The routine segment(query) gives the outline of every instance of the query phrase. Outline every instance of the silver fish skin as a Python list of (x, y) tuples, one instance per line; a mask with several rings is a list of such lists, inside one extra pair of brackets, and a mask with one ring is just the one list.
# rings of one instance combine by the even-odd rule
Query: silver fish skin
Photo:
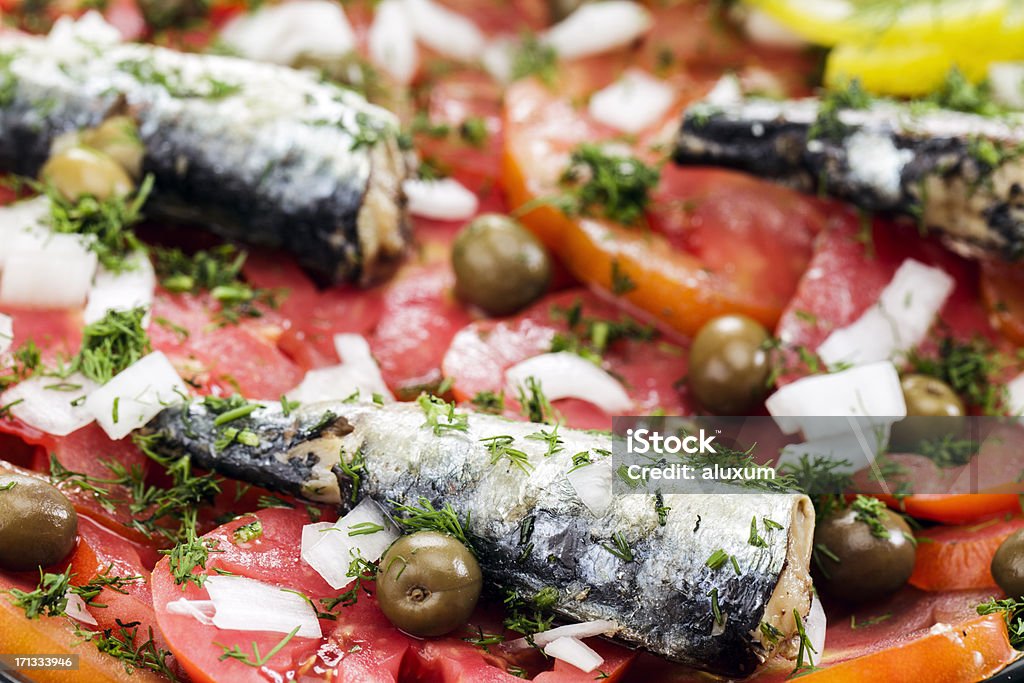
[(1024, 257), (1024, 157), (1018, 151), (1024, 140), (1024, 117), (994, 118), (943, 110), (922, 110), (883, 100), (866, 109), (841, 109), (837, 115), (840, 130), (828, 132), (815, 124), (821, 104), (816, 98), (782, 101), (753, 98), (729, 103), (695, 103), (684, 115), (673, 156), (677, 164), (721, 166), (737, 169), (808, 192), (818, 192), (848, 201), (867, 211), (906, 215), (934, 230), (956, 251), (972, 257), (996, 256), (1011, 261)]
[(224, 56), (188, 54), (148, 45), (92, 40), (88, 31), (56, 30), (47, 38), (8, 32), (0, 33), (0, 170), (35, 178), (55, 144), (77, 131), (94, 127), (110, 116), (127, 113), (136, 120), (145, 152), (142, 173), (154, 175), (155, 188), (146, 208), (147, 216), (196, 223), (226, 238), (288, 251), (321, 281), (370, 283), (388, 274), (406, 250), (411, 235), (401, 185), (409, 173), (408, 154), (401, 149), (398, 121), (392, 114), (366, 102), (359, 94), (321, 81), (311, 73)]
[[(674, 494), (663, 496), (668, 513), (660, 525), (654, 495), (638, 494), (614, 496), (605, 514), (595, 517), (567, 479), (575, 454), (589, 452), (596, 470), (606, 474), (611, 496), (610, 435), (559, 428), (556, 452), (540, 432), (552, 427), (479, 414), (467, 414), (466, 430), (436, 433), (417, 404), (310, 404), (285, 415), (279, 405), (268, 405), (228, 425), (214, 426), (215, 415), (199, 402), (166, 410), (145, 428), (151, 447), (166, 455), (189, 454), (195, 464), (231, 477), (317, 501), (348, 505), (367, 496), (393, 513), (398, 505), (416, 505), (424, 497), (437, 507), (450, 503), (464, 524), (489, 584), (529, 597), (548, 587), (557, 590), (556, 614), (567, 621), (614, 620), (619, 641), (713, 673), (733, 677), (748, 676), (773, 654), (795, 655), (796, 614), (807, 615), (811, 598), (809, 565), (814, 518), (808, 498), (784, 493)], [(502, 435), (527, 456), (526, 472), (503, 457), (496, 462), (483, 439)], [(249, 430), (259, 439), (257, 447), (233, 443), (218, 451), (214, 443), (226, 427)], [(708, 558), (718, 549), (735, 558), (738, 573), (730, 560), (717, 568), (708, 567)], [(361, 464), (358, 483), (344, 473), (342, 460)], [(752, 519), (765, 543), (751, 543)], [(613, 554), (620, 538), (627, 551)], [(765, 526), (766, 517), (782, 528)]]

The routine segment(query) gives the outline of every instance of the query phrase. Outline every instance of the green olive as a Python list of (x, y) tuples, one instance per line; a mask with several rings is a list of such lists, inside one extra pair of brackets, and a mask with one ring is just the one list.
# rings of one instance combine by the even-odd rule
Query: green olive
[(431, 531), (423, 531), (402, 537), (391, 546), (381, 559), (376, 583), (377, 597), (381, 610), (397, 628), (417, 637), (428, 637), (444, 635), (464, 624), (474, 610), (480, 595), (482, 584), (481, 571), (475, 558), (463, 544), (451, 536)]
[(0, 569), (13, 570), (29, 570), (54, 565), (64, 559), (74, 547), (77, 534), (77, 515), (73, 506), (58, 489), (46, 482), (31, 477), (15, 474), (0, 474)]
[(940, 438), (947, 436), (957, 437), (962, 434), (966, 425), (966, 409), (962, 400), (948, 384), (932, 376), (917, 374), (909, 374), (901, 377), (901, 384), (907, 409), (907, 417), (893, 425), (890, 441), (890, 449), (900, 451), (916, 451), (922, 441)]
[(134, 178), (140, 177), (145, 149), (142, 143), (134, 120), (127, 116), (114, 116), (106, 120), (96, 128), (81, 132), (80, 141), (82, 145), (103, 153), (115, 161)]
[(478, 306), (491, 315), (507, 315), (520, 310), (540, 297), (547, 289), (551, 276), (551, 262), (547, 252), (537, 238), (509, 217), (497, 214), (484, 214), (473, 220), (458, 235), (453, 246), (452, 260), (456, 278), (456, 293), (463, 300)]
[(1010, 597), (1018, 599), (1024, 597), (1024, 528), (1017, 531), (1004, 540), (997, 550), (991, 562), (991, 573), (999, 587)]
[(814, 535), (815, 559), (820, 574), (814, 584), (840, 599), (851, 602), (869, 601), (894, 592), (906, 583), (913, 571), (916, 553), (911, 530), (902, 518), (888, 510), (881, 511), (878, 520), (884, 531), (876, 530), (860, 519), (852, 508), (845, 508), (817, 522)]
[(98, 151), (79, 146), (66, 149), (51, 156), (42, 169), (40, 175), (43, 180), (52, 184), (68, 200), (75, 201), (87, 195), (103, 200), (118, 196), (126, 196), (134, 190), (134, 183), (126, 171), (111, 157)]
[(764, 398), (768, 388), (767, 383), (770, 371), (769, 357), (765, 347), (769, 334), (760, 323), (743, 315), (726, 315), (711, 320), (704, 325), (694, 339), (689, 351), (689, 386), (694, 395), (705, 408), (717, 414), (738, 415), (748, 411)]

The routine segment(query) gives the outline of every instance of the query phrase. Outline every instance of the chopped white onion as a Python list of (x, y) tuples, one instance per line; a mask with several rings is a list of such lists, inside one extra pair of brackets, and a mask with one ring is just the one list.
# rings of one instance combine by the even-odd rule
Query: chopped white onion
[(1004, 62), (990, 64), (988, 68), (988, 81), (993, 99), (1000, 104), (1017, 109), (1024, 109), (1024, 62)]
[(510, 651), (520, 651), (534, 646), (542, 647), (562, 637), (571, 637), (579, 639), (603, 635), (613, 636), (619, 627), (616, 622), (608, 620), (595, 620), (580, 623), (570, 624), (539, 632), (529, 637), (524, 637), (504, 643), (503, 648)]
[(399, 536), (393, 524), (377, 503), (365, 498), (349, 512), (332, 525), (323, 527), (318, 524), (306, 526), (303, 530), (300, 554), (303, 560), (315, 570), (333, 589), (342, 589), (354, 580), (347, 575), (352, 558), (358, 556), (369, 562), (376, 562)]
[(833, 367), (841, 363), (857, 365), (895, 358), (901, 353), (910, 350), (922, 342), (955, 286), (955, 280), (941, 269), (929, 266), (913, 259), (906, 259), (880, 294), (878, 301), (864, 312), (856, 321), (845, 327), (834, 330), (817, 349), (818, 355), (827, 366)]
[(815, 654), (811, 654), (813, 660), (809, 664), (817, 664), (821, 662), (823, 657), (826, 638), (827, 619), (822, 605), (816, 593), (812, 593), (812, 599), (809, 612), (803, 620), (804, 631), (807, 637), (809, 645)]
[(106, 21), (102, 14), (95, 10), (90, 10), (77, 19), (67, 15), (60, 17), (54, 24), (47, 37), (47, 41), (54, 46), (63, 46), (70, 42), (79, 42), (89, 44), (95, 47), (106, 45), (114, 45), (122, 41), (122, 35), (118, 29)]
[(486, 42), (485, 36), (470, 19), (432, 0), (404, 0), (415, 33), (421, 42), (442, 55), (465, 61), (473, 61), (481, 56)]
[(1018, 416), (1024, 415), (1024, 373), (1016, 377), (1007, 384), (1008, 398), (1008, 405), (1010, 414)]
[(744, 30), (751, 41), (757, 44), (773, 47), (788, 48), (801, 48), (807, 45), (806, 41), (786, 27), (781, 24), (765, 12), (755, 7), (746, 10), (743, 22)]
[(189, 600), (184, 597), (166, 604), (165, 608), (168, 613), (173, 614), (192, 617), (204, 625), (214, 625), (213, 616), (216, 610), (212, 600)]
[(44, 227), (44, 220), (50, 215), (51, 203), (48, 197), (40, 196), (0, 207), (0, 243), (3, 247), (0, 251), (0, 268), (4, 266), (7, 256), (15, 245), (15, 238), (26, 232), (39, 235), (44, 234), (49, 231)]
[(553, 48), (561, 58), (573, 59), (601, 53), (630, 44), (646, 33), (653, 24), (650, 12), (637, 3), (625, 0), (608, 0), (600, 2), (584, 4), (569, 16), (546, 31), (542, 36), (542, 40)]
[(505, 36), (500, 36), (489, 40), (481, 56), (481, 62), (486, 71), (499, 82), (506, 83), (511, 80), (515, 53), (518, 43), (512, 38)]
[(806, 439), (815, 440), (850, 431), (849, 421), (824, 419), (830, 417), (870, 417), (875, 419), (859, 422), (879, 425), (890, 424), (906, 415), (906, 407), (898, 372), (891, 361), (880, 361), (833, 373), (805, 377), (781, 388), (766, 399), (766, 407), (784, 433), (791, 434), (802, 430)]
[(726, 74), (718, 79), (715, 84), (705, 97), (703, 101), (707, 104), (715, 106), (724, 106), (741, 103), (743, 96), (743, 91), (739, 80), (735, 74)]
[(305, 638), (321, 638), (322, 632), (314, 608), (300, 595), (250, 578), (234, 576), (208, 576), (204, 585), (214, 606), (213, 623), (217, 628), (225, 630), (258, 631), (289, 633), (297, 628), (296, 637)]
[(599, 518), (605, 515), (612, 502), (612, 480), (613, 474), (610, 457), (602, 457), (589, 464), (578, 467), (567, 473), (567, 479), (583, 503), (594, 516)]
[(409, 83), (415, 74), (418, 64), (418, 52), (414, 33), (408, 9), (402, 0), (385, 0), (377, 6), (374, 19), (368, 34), (368, 47), (371, 60), (400, 83), (405, 84)]
[[(100, 320), (110, 311), (126, 311), (140, 306), (148, 308), (152, 305), (156, 281), (156, 276), (151, 262), (145, 253), (140, 252), (131, 256), (125, 265), (129, 267), (118, 274), (101, 267), (97, 271), (83, 316), (85, 323), (89, 324)], [(144, 326), (149, 322), (144, 319)]]
[(246, 58), (287, 65), (293, 64), (299, 56), (308, 55), (330, 58), (346, 56), (356, 47), (355, 35), (342, 7), (337, 3), (327, 0), (292, 0), (283, 4), (267, 6), (248, 14), (237, 17), (225, 26), (220, 36), (224, 43)]
[(667, 84), (639, 69), (629, 69), (616, 81), (593, 95), (589, 103), (589, 112), (595, 120), (627, 133), (634, 134), (657, 122), (668, 110), (674, 99), (674, 92)]
[(66, 615), (75, 619), (80, 622), (95, 626), (99, 625), (96, 619), (89, 611), (86, 602), (80, 595), (73, 593), (69, 590), (66, 594), (67, 602), (65, 609)]
[(864, 469), (872, 465), (880, 453), (884, 452), (889, 442), (891, 424), (877, 425), (865, 425), (856, 420), (852, 422), (847, 418), (820, 418), (816, 423), (835, 427), (835, 431), (844, 430), (839, 434), (795, 444), (785, 445), (775, 466), (792, 465), (797, 467), (804, 456), (812, 460), (817, 457), (824, 457), (834, 464), (836, 473), (849, 474)]
[(597, 406), (609, 414), (623, 413), (632, 408), (633, 403), (621, 383), (607, 372), (593, 363), (571, 352), (557, 352), (534, 356), (511, 367), (505, 373), (506, 382), (513, 392), (531, 377), (540, 382), (547, 397), (551, 400), (575, 398), (587, 401)]
[(604, 661), (603, 657), (579, 639), (571, 637), (561, 637), (544, 646), (543, 650), (546, 655), (565, 662), (587, 673), (594, 672)]
[(97, 256), (78, 235), (52, 233), (41, 231), (20, 231), (9, 242), (0, 283), (0, 303), (36, 308), (68, 308), (84, 305), (97, 265)]
[(379, 367), (372, 355), (368, 343), (361, 335), (351, 334), (339, 334), (334, 337), (335, 347), (342, 362), (338, 365), (315, 369), (308, 371), (299, 385), (286, 394), (289, 399), (305, 403), (344, 399), (356, 393), (364, 397), (378, 395), (389, 401), (394, 399), (383, 378)]
[(187, 396), (187, 387), (163, 352), (154, 352), (142, 358), (115, 376), (111, 380), (88, 396), (85, 403), (87, 409), (111, 439), (118, 440), (129, 434), (133, 430), (144, 425), (167, 406), (182, 403)]
[(13, 342), (13, 320), (10, 316), (0, 313), (0, 354), (4, 353), (9, 350)]
[(445, 178), (438, 180), (428, 180), (410, 179), (403, 182), (403, 189), (408, 199), (408, 209), (413, 215), (440, 220), (463, 220), (472, 217), (477, 211), (479, 202), (477, 196), (454, 179)]
[(78, 373), (74, 373), (64, 379), (37, 375), (22, 381), (4, 393), (2, 399), (4, 405), (9, 405), (11, 414), (26, 424), (46, 433), (58, 436), (65, 436), (91, 423), (94, 418), (85, 405), (85, 397), (98, 387), (96, 383)]

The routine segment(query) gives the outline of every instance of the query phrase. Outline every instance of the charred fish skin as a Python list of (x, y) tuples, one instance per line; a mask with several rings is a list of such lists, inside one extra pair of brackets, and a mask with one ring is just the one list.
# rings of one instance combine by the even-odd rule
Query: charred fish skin
[[(619, 624), (618, 640), (713, 673), (734, 677), (748, 676), (774, 652), (785, 651), (796, 631), (794, 613), (806, 614), (810, 603), (809, 561), (814, 512), (805, 496), (785, 494), (665, 495), (662, 503), (669, 508), (661, 525), (653, 495), (615, 496), (604, 514), (596, 517), (584, 504), (567, 478), (575, 453), (591, 453), (593, 467), (609, 466), (610, 436), (560, 428), (552, 440), (550, 426), (515, 422), (487, 415), (467, 415), (465, 430), (433, 430), (416, 404), (369, 405), (340, 403), (307, 405), (284, 417), (279, 406), (266, 406), (229, 425), (254, 434), (258, 447), (235, 442), (218, 449), (214, 444), (224, 430), (201, 403), (166, 410), (147, 427), (156, 448), (172, 454), (189, 453), (196, 464), (256, 484), (317, 500), (348, 504), (367, 496), (393, 512), (400, 505), (418, 506), (423, 497), (438, 507), (449, 503), (463, 521), (488, 580), (527, 599), (545, 589), (557, 592), (554, 613), (571, 620), (609, 619)], [(484, 440), (496, 437), (528, 456), (524, 468), (494, 456)], [(342, 462), (358, 463), (358, 485), (343, 472)], [(720, 565), (707, 561), (718, 550), (731, 559)]]
[(728, 104), (697, 103), (684, 116), (673, 155), (676, 164), (721, 166), (740, 170), (808, 192), (819, 192), (850, 202), (863, 210), (906, 215), (939, 232), (954, 249), (970, 256), (995, 255), (1011, 261), (1024, 257), (1024, 160), (1018, 152), (1024, 140), (1024, 122), (1016, 119), (997, 119), (948, 111), (914, 112), (912, 108), (889, 102), (874, 103), (868, 110), (839, 110), (833, 130), (821, 130), (818, 99), (779, 101), (752, 99)]
[(372, 282), (389, 273), (404, 253), (411, 236), (401, 184), (409, 172), (407, 154), (402, 148), (397, 118), (352, 92), (318, 80), (313, 74), (229, 57), (181, 53), (153, 46), (119, 43), (95, 44), (72, 30), (45, 39), (10, 33), (0, 37), (0, 78), (4, 86), (0, 104), (0, 169), (34, 178), (60, 135), (99, 125), (108, 116), (125, 113), (135, 118), (145, 150), (142, 172), (154, 175), (155, 185), (146, 213), (153, 217), (193, 221), (229, 239), (286, 250), (323, 282)]

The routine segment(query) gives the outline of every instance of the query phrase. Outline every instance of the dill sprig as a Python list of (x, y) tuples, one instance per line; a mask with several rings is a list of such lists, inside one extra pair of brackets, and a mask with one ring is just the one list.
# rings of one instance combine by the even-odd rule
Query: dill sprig
[(456, 413), (454, 402), (450, 403), (439, 397), (424, 393), (418, 397), (417, 402), (423, 411), (426, 419), (422, 426), (431, 428), (435, 435), (440, 436), (448, 432), (468, 432), (468, 415)]
[(849, 460), (836, 460), (823, 456), (810, 456), (803, 453), (797, 463), (784, 463), (778, 470), (792, 482), (793, 489), (812, 497), (817, 516), (824, 517), (844, 505), (843, 493), (852, 486), (852, 477), (843, 469), (849, 467)]
[(517, 80), (529, 77), (536, 77), (546, 85), (550, 86), (554, 85), (557, 72), (558, 56), (553, 47), (542, 42), (534, 34), (524, 33), (520, 39), (511, 59), (511, 80)]
[(564, 332), (557, 332), (552, 340), (551, 352), (569, 351), (598, 364), (602, 362), (603, 354), (614, 344), (623, 340), (649, 341), (657, 337), (657, 332), (653, 327), (640, 324), (627, 316), (623, 316), (617, 321), (582, 315), (582, 303), (578, 301), (568, 308), (552, 307), (551, 316), (554, 320), (564, 319), (568, 329)]
[(484, 443), (490, 455), (492, 465), (496, 464), (503, 459), (507, 459), (511, 465), (528, 474), (532, 469), (528, 456), (524, 451), (511, 447), (515, 440), (511, 435), (499, 435), (480, 439), (480, 443)]
[(473, 552), (473, 546), (466, 533), (465, 528), (469, 525), (470, 517), (468, 512), (464, 522), (459, 519), (458, 515), (450, 503), (446, 503), (440, 508), (435, 508), (432, 502), (424, 497), (419, 497), (416, 505), (401, 504), (396, 501), (389, 501), (393, 508), (395, 521), (407, 532), (411, 533), (419, 531), (435, 531), (452, 536)]
[(227, 646), (216, 642), (212, 643), (222, 649), (222, 653), (218, 658), (219, 662), (228, 659), (233, 659), (251, 667), (258, 668), (262, 667), (285, 647), (299, 631), (300, 627), (298, 626), (285, 636), (270, 650), (265, 655), (261, 654), (256, 641), (251, 642), (251, 653), (242, 650), (239, 645)]
[(547, 430), (543, 429), (525, 436), (526, 439), (545, 442), (547, 447), (543, 457), (549, 457), (558, 453), (564, 450), (564, 443), (558, 434), (559, 425), (554, 425), (553, 429)]
[(163, 675), (173, 682), (180, 680), (168, 661), (172, 657), (172, 653), (158, 646), (155, 640), (152, 628), (148, 628), (148, 638), (139, 644), (139, 622), (125, 623), (117, 619), (117, 627), (95, 631), (87, 630), (76, 625), (74, 633), (76, 637), (93, 644), (100, 652), (119, 660), (129, 675), (138, 669), (153, 671)]
[(977, 338), (970, 341), (960, 341), (948, 335), (939, 340), (937, 352), (935, 356), (925, 356), (914, 350), (908, 356), (907, 361), (913, 372), (933, 376), (945, 382), (971, 405), (978, 408), (986, 415), (998, 415), (1004, 409), (1007, 396), (1007, 387), (993, 379), (1003, 365), (1000, 356), (987, 341)]
[(485, 390), (477, 393), (471, 400), (472, 404), (478, 411), (491, 414), (500, 414), (504, 411), (505, 405), (504, 394)]
[(115, 375), (140, 359), (152, 350), (149, 338), (143, 325), (146, 309), (142, 306), (126, 311), (110, 310), (101, 319), (84, 327), (80, 351), (71, 363), (71, 370), (80, 372), (88, 378), (101, 384), (107, 382)]
[(635, 559), (633, 552), (622, 532), (615, 532), (612, 537), (612, 543), (601, 543), (600, 545), (611, 554), (625, 562), (631, 562)]
[(861, 495), (857, 495), (854, 501), (850, 504), (850, 508), (856, 513), (854, 517), (869, 527), (871, 534), (877, 538), (886, 539), (890, 537), (890, 532), (883, 521), (887, 513), (887, 509), (884, 503), (876, 498)]
[(159, 554), (168, 555), (170, 572), (176, 584), (183, 586), (187, 583), (191, 583), (199, 587), (203, 586), (207, 577), (206, 573), (195, 573), (195, 569), (206, 569), (210, 553), (223, 552), (218, 550), (216, 540), (198, 538), (195, 528), (195, 510), (185, 513), (190, 516), (190, 524), (185, 527), (185, 539), (169, 550), (160, 550)]
[(13, 597), (12, 602), (14, 606), (24, 610), (26, 618), (35, 619), (42, 615), (49, 616), (61, 616), (65, 614), (68, 600), (67, 594), (70, 588), (71, 569), (70, 565), (64, 572), (58, 573), (45, 572), (40, 568), (40, 579), (36, 588), (30, 591), (25, 591), (15, 588), (6, 591)]
[(602, 217), (627, 226), (635, 225), (643, 216), (651, 201), (651, 192), (660, 180), (660, 170), (647, 164), (635, 157), (612, 153), (593, 143), (584, 143), (572, 151), (569, 164), (559, 180), (566, 193), (555, 201), (568, 214)]
[(550, 611), (557, 602), (559, 595), (557, 589), (546, 586), (529, 598), (524, 598), (514, 590), (509, 589), (505, 591), (504, 604), (506, 616), (504, 620), (504, 626), (508, 629), (528, 636), (549, 629), (554, 619)]
[(544, 393), (540, 381), (531, 376), (526, 378), (525, 383), (517, 388), (518, 394), (517, 399), (520, 405), (521, 413), (532, 422), (551, 424), (557, 424), (562, 419)]

